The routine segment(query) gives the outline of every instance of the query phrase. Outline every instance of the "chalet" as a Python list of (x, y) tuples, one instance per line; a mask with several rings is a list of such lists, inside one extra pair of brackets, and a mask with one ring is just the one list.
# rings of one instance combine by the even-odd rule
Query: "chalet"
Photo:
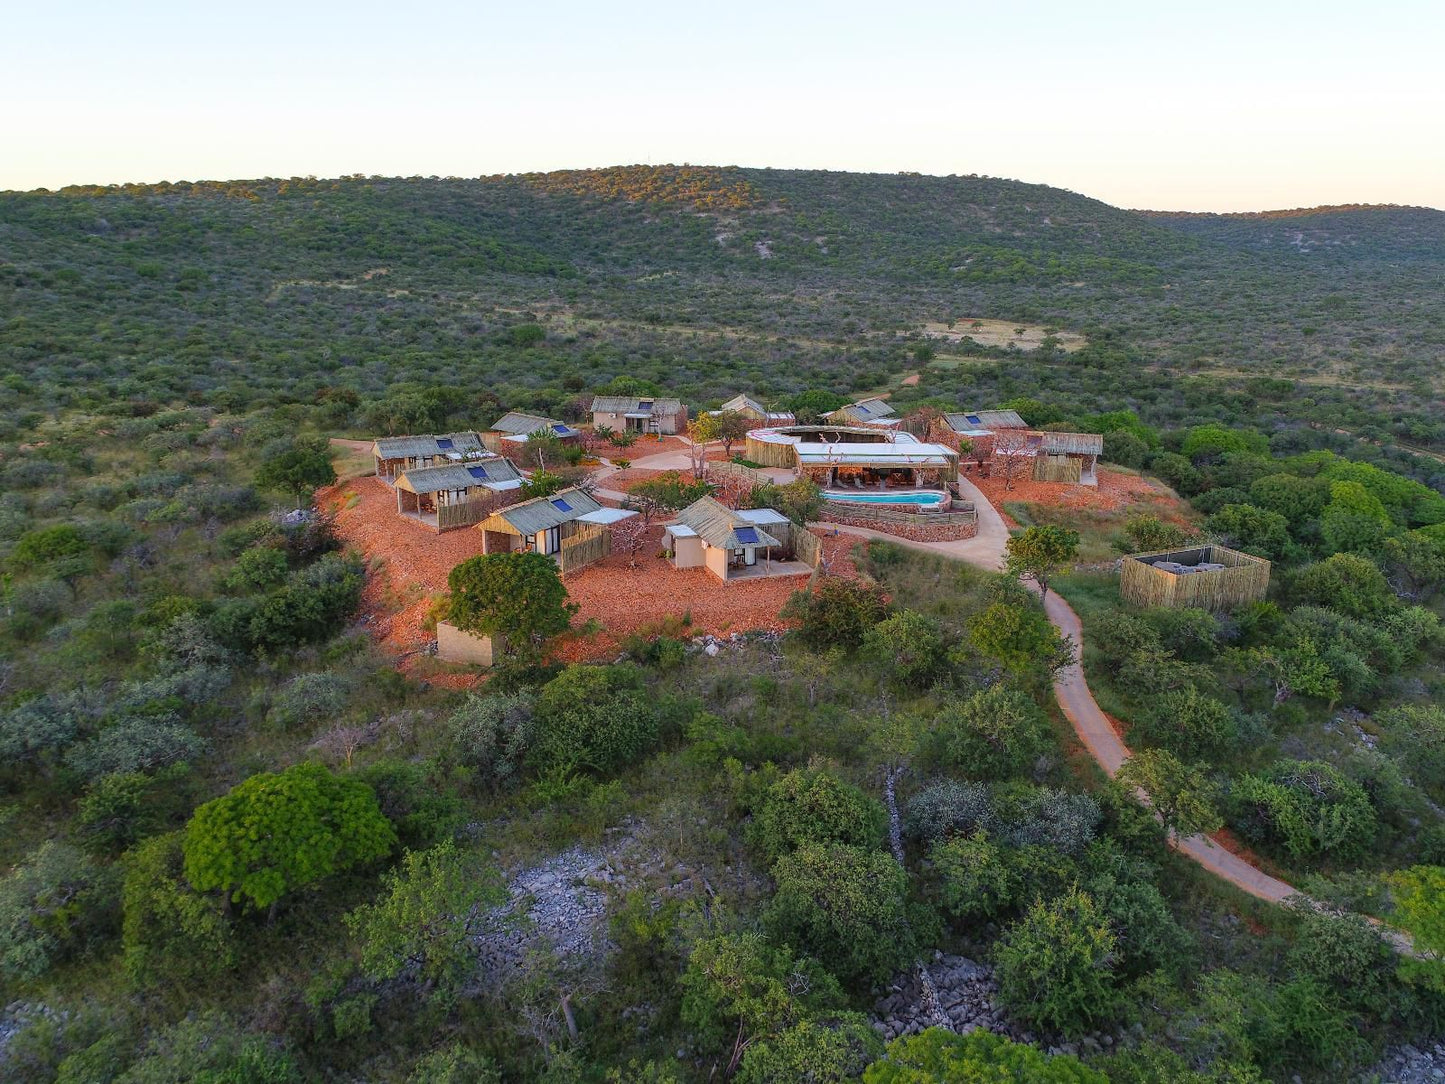
[[(704, 567), (724, 581), (741, 577), (757, 567), (759, 551), (763, 551), (764, 560), (768, 561), (777, 550), (780, 556), (786, 542), (769, 530), (778, 519), (787, 524), (786, 518), (773, 510), (734, 511), (710, 497), (703, 497), (679, 513), (676, 521), (664, 528), (663, 547), (673, 552), (672, 562), (675, 568)], [(805, 565), (800, 571), (810, 571)]]
[(519, 412), (508, 412), (494, 423), (491, 429), (481, 435), (485, 446), (493, 452), (502, 453), (515, 449), (535, 434), (550, 436), (562, 441), (577, 441), (583, 436), (580, 431), (558, 420)]
[(716, 414), (728, 412), (738, 413), (762, 426), (792, 424), (797, 420), (792, 412), (770, 411), (756, 400), (746, 395), (738, 395), (721, 406), (719, 410), (710, 412)]
[(498, 456), (485, 459), (403, 471), (395, 480), (398, 514), (439, 531), (475, 524), (523, 484), (521, 475), (509, 460)]
[(638, 513), (603, 506), (589, 494), (579, 488), (567, 488), (549, 496), (536, 498), (496, 510), (477, 526), (483, 532), (483, 554), (530, 551), (553, 556), (567, 573), (601, 559), (611, 552), (611, 525)]
[(1027, 425), (1019, 414), (1012, 410), (980, 410), (944, 414), (941, 419), (933, 424), (929, 434), (930, 438), (959, 449), (967, 440), (972, 457), (981, 461), (991, 453), (995, 435), (1000, 430), (1026, 430)]
[(488, 453), (479, 434), (475, 432), (460, 432), (440, 435), (414, 435), (377, 438), (373, 445), (376, 476), (392, 483), (400, 473), (407, 470), (487, 457)]
[(605, 427), (615, 432), (627, 431), (665, 435), (678, 433), (685, 427), (687, 420), (686, 410), (677, 398), (598, 396), (593, 399), (590, 410), (595, 428)]
[(885, 427), (896, 426), (901, 420), (888, 402), (880, 398), (870, 397), (842, 407), (823, 416), (825, 420), (842, 425), (865, 425)]
[(1096, 469), (1098, 460), (1103, 450), (1103, 436), (1099, 434), (1021, 431), (994, 434), (992, 451), (994, 456), (1027, 456), (1032, 462), (1031, 476), (1034, 480), (1093, 486), (1098, 484)]

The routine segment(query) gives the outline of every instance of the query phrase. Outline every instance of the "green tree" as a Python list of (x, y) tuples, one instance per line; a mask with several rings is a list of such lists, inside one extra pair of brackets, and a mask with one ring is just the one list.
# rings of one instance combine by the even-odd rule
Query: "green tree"
[(1012, 861), (1009, 850), (989, 838), (981, 829), (970, 836), (955, 836), (935, 844), (929, 851), (929, 859), (939, 880), (942, 907), (951, 916), (958, 920), (993, 919), (1011, 910), (1022, 901), (1023, 882)]
[(1201, 771), (1181, 763), (1172, 753), (1162, 750), (1142, 750), (1134, 754), (1120, 768), (1116, 777), (1125, 786), (1139, 788), (1145, 792), (1167, 831), (1171, 831), (1182, 837), (1211, 832), (1221, 827), (1222, 819), (1216, 807), (1214, 790)]
[(748, 501), (752, 507), (773, 509), (782, 513), (800, 528), (818, 519), (823, 506), (822, 489), (809, 478), (799, 478), (783, 485), (765, 484), (756, 486), (749, 492)]
[(379, 810), (374, 792), (365, 784), (336, 777), (321, 765), (303, 762), (280, 773), (258, 773), (236, 786), (227, 794), (199, 807), (184, 831), (185, 876), (198, 891), (222, 890), (233, 901), (271, 910), (286, 894), (313, 884), (338, 871), (385, 856), (396, 843), (396, 831)]
[(887, 816), (880, 803), (825, 770), (809, 768), (792, 770), (769, 787), (750, 827), (750, 839), (761, 852), (768, 864), (806, 844), (840, 843), (870, 849), (881, 846)]
[(840, 1007), (845, 1000), (836, 980), (813, 959), (796, 957), (787, 947), (775, 947), (754, 931), (704, 937), (693, 944), (681, 982), (681, 1019), (702, 1042), (714, 1046), (732, 1042), (735, 1059), (752, 1039), (796, 1025), (814, 1014)]
[(764, 910), (763, 923), (773, 941), (797, 946), (820, 960), (828, 969), (849, 984), (881, 981), (914, 958), (914, 940), (906, 914), (907, 874), (890, 855), (839, 844), (825, 845), (809, 844), (779, 859), (772, 872), (778, 889)]
[(1038, 899), (1021, 919), (1008, 928), (998, 944), (995, 955), (1000, 1001), (1022, 1020), (1067, 1034), (1078, 1034), (1112, 1017), (1120, 1000), (1113, 975), (1119, 947), (1108, 920), (1090, 895), (1075, 888), (1047, 902)]
[(123, 912), (122, 935), (125, 969), (132, 979), (143, 982), (206, 982), (235, 963), (235, 946), (228, 922), (215, 898), (198, 893), (184, 875), (184, 832), (177, 831), (143, 841), (124, 856)]
[(812, 1084), (841, 1084), (855, 1080), (883, 1051), (883, 1040), (865, 1017), (856, 1013), (843, 1013), (826, 1020), (808, 1020), (773, 1035), (764, 1037), (748, 1046), (742, 1057), (736, 1077), (737, 1084), (772, 1084), (783, 1081), (806, 1081)]
[(1360, 483), (1351, 481), (1335, 481), (1330, 486), (1331, 499), (1320, 515), (1320, 530), (1326, 546), (1335, 553), (1349, 552), (1371, 554), (1378, 552), (1392, 529), (1392, 521), (1383, 504)]
[(1406, 981), (1445, 993), (1445, 867), (1419, 865), (1385, 875), (1394, 905), (1393, 922), (1408, 932), (1412, 939), (1414, 954), (1401, 956), (1400, 973)]
[(1006, 567), (1009, 574), (1036, 581), (1042, 598), (1046, 598), (1051, 580), (1056, 574), (1066, 569), (1077, 557), (1079, 535), (1076, 531), (1051, 525), (1029, 527), (1009, 538), (1006, 544)]
[(1367, 558), (1354, 553), (1337, 553), (1323, 561), (1309, 566), (1297, 574), (1292, 585), (1293, 595), (1298, 602), (1327, 608), (1351, 617), (1368, 619), (1385, 613), (1395, 605), (1394, 595), (1379, 568)]
[(329, 453), (329, 445), (325, 438), (297, 438), (286, 446), (268, 451), (256, 472), (255, 481), (259, 487), (293, 494), (297, 508), (301, 507), (307, 494), (319, 487), (334, 484), (336, 477)]
[(1283, 515), (1245, 504), (1241, 505), (1226, 505), (1207, 519), (1206, 526), (1210, 533), (1222, 539), (1227, 545), (1272, 560), (1280, 559), (1289, 543), (1288, 522)]
[(72, 846), (49, 839), (19, 862), (0, 882), (0, 975), (13, 982), (40, 979), (55, 963), (77, 954), (113, 927), (117, 882), (114, 872)]
[(866, 632), (884, 618), (887, 612), (887, 601), (880, 587), (848, 579), (826, 577), (814, 592), (803, 588), (790, 596), (782, 611), (783, 618), (799, 621), (799, 636), (811, 647), (822, 649), (834, 647), (855, 648), (862, 644)]
[(917, 690), (926, 688), (941, 675), (945, 662), (945, 646), (942, 629), (935, 619), (911, 610), (903, 610), (877, 623), (864, 632), (861, 646), (862, 654), (875, 663), (887, 677), (890, 684), (902, 690)]
[(549, 470), (539, 468), (533, 472), (529, 478), (523, 482), (518, 491), (521, 499), (530, 499), (549, 496), (565, 488), (566, 483), (562, 476)]
[(829, 391), (818, 389), (812, 389), (794, 395), (786, 401), (785, 409), (793, 413), (800, 424), (815, 424), (825, 415), (846, 404), (847, 400), (842, 396)]
[(372, 980), (385, 981), (412, 974), (424, 988), (450, 991), (469, 976), (475, 955), (475, 924), (484, 911), (507, 901), (505, 881), (492, 865), (471, 852), (460, 852), (452, 841), (445, 841), (425, 851), (406, 851), (399, 869), (383, 876), (383, 893), (375, 902), (362, 905), (346, 916), (346, 925), (359, 948), (362, 969)]
[(627, 503), (641, 511), (646, 519), (650, 520), (655, 515), (676, 512), (692, 504), (712, 491), (711, 484), (701, 480), (689, 480), (676, 471), (666, 471), (635, 485), (629, 489)]
[(1278, 473), (1255, 479), (1249, 486), (1250, 502), (1257, 506), (1284, 516), (1295, 529), (1320, 516), (1331, 497), (1327, 480), (1316, 478), (1305, 478), (1290, 474)]
[(486, 634), (501, 642), (506, 655), (536, 654), (545, 640), (566, 630), (578, 606), (567, 602), (567, 591), (553, 558), (536, 552), (510, 552), (473, 557), (455, 566), (448, 575), (450, 594), (447, 617), (462, 630)]
[(1034, 700), (1022, 691), (1004, 683), (997, 683), (961, 701), (952, 700), (934, 718), (932, 728), (934, 745), (940, 761), (973, 777), (985, 779), (1008, 779), (1029, 770), (1049, 748), (1051, 738), (1047, 718)]
[(1420, 603), (1428, 602), (1445, 584), (1445, 542), (1439, 542), (1420, 531), (1411, 531), (1402, 536), (1384, 539), (1382, 550), (1385, 566), (1389, 573), (1389, 580), (1401, 596)]
[(1185, 530), (1176, 524), (1163, 521), (1153, 513), (1134, 512), (1125, 519), (1124, 531), (1132, 551), (1152, 551), (1167, 550), (1183, 545), (1188, 536)]
[(900, 1037), (888, 1046), (884, 1057), (872, 1063), (863, 1073), (863, 1084), (1110, 1084), (1107, 1077), (1070, 1055), (1048, 1055), (1032, 1045), (1017, 1043), (981, 1028), (962, 1035), (940, 1028), (930, 1028), (917, 1035)]
[(1179, 689), (1162, 691), (1148, 707), (1136, 725), (1141, 737), (1187, 760), (1207, 759), (1231, 746), (1239, 731), (1233, 716), (1226, 704), (1199, 692), (1192, 684)]
[(1378, 827), (1375, 809), (1363, 787), (1326, 762), (1280, 760), (1263, 772), (1246, 775), (1235, 781), (1231, 795), (1236, 827), (1251, 841), (1282, 845), (1296, 860), (1325, 856), (1342, 862), (1363, 855), (1376, 837)]
[(643, 672), (631, 665), (573, 665), (563, 671), (542, 687), (536, 703), (536, 739), (527, 760), (545, 771), (568, 771), (579, 767), (607, 774), (635, 761), (653, 747), (659, 738), (657, 713), (643, 685)]
[(748, 432), (754, 427), (754, 423), (746, 416), (736, 411), (728, 410), (715, 416), (714, 439), (722, 442), (725, 455), (732, 457), (732, 446), (737, 442), (746, 438)]
[(1071, 640), (1060, 635), (1041, 610), (1029, 605), (1020, 605), (1001, 601), (992, 604), (968, 623), (969, 640), (982, 654), (1001, 663), (1007, 669), (1019, 675), (1038, 673), (1049, 676), (1075, 662), (1075, 651)]

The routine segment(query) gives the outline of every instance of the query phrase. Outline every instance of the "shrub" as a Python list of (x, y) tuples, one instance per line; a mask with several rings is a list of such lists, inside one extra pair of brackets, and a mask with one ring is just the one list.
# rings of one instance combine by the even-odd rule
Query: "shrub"
[(519, 692), (500, 696), (469, 695), (466, 700), (449, 718), (448, 727), (456, 757), (460, 763), (476, 769), (483, 780), (490, 784), (500, 785), (517, 779), (535, 739), (535, 698), (529, 693)]
[(657, 743), (659, 732), (658, 716), (645, 690), (641, 671), (630, 665), (594, 666), (571, 666), (543, 686), (536, 703), (536, 739), (528, 760), (543, 770), (586, 768), (603, 773), (614, 771), (635, 761)]
[(883, 839), (887, 815), (880, 803), (825, 770), (800, 769), (787, 773), (769, 788), (751, 826), (750, 838), (770, 865), (780, 857), (806, 844), (845, 844), (867, 849), (879, 847)]
[(929, 852), (929, 858), (939, 879), (943, 911), (958, 920), (992, 919), (1015, 908), (1022, 900), (1022, 881), (1007, 849), (989, 839), (985, 832), (979, 831), (971, 836), (955, 836), (935, 844)]
[(1109, 1084), (1108, 1078), (1069, 1055), (1048, 1055), (1031, 1045), (1016, 1042), (980, 1028), (963, 1035), (940, 1028), (930, 1028), (917, 1035), (900, 1037), (888, 1046), (884, 1057), (872, 1063), (863, 1073), (863, 1084), (966, 1084), (990, 1082), (1028, 1084)]
[(1288, 522), (1282, 515), (1247, 504), (1225, 506), (1208, 518), (1206, 528), (1231, 547), (1275, 561), (1284, 554), (1289, 543)]
[(75, 526), (68, 524), (59, 524), (52, 526), (32, 529), (20, 537), (10, 554), (9, 563), (17, 569), (30, 569), (58, 564), (70, 560), (80, 560), (88, 557), (92, 546)]
[(1190, 760), (1207, 759), (1232, 746), (1238, 730), (1233, 715), (1224, 703), (1202, 694), (1191, 685), (1180, 689), (1162, 692), (1138, 721), (1135, 728), (1145, 741), (1162, 747), (1182, 758)]
[(1148, 551), (1165, 550), (1182, 545), (1188, 536), (1182, 528), (1175, 524), (1162, 521), (1156, 514), (1135, 512), (1125, 519), (1124, 530), (1133, 551)]
[(806, 1081), (812, 1084), (840, 1084), (854, 1080), (883, 1052), (883, 1039), (861, 1014), (842, 1014), (828, 1021), (805, 1021), (777, 1034), (760, 1039), (749, 1046), (743, 1056), (735, 1079), (740, 1084), (773, 1084), (780, 1081)]
[(847, 984), (882, 981), (913, 959), (915, 947), (906, 912), (907, 874), (889, 854), (836, 844), (828, 845), (808, 844), (779, 860), (773, 870), (777, 891), (764, 910), (763, 923), (773, 941), (797, 946), (815, 957)]
[(320, 765), (305, 763), (278, 774), (262, 773), (252, 776), (225, 795), (201, 806), (185, 828), (185, 876), (200, 891), (223, 890), (236, 902), (246, 901), (258, 908), (273, 907), (284, 895), (346, 868), (383, 856), (396, 842), (396, 833), (379, 809), (374, 791), (364, 783), (337, 778)]
[(1051, 736), (1046, 716), (1033, 699), (1018, 689), (1002, 684), (996, 684), (960, 702), (951, 702), (933, 721), (933, 738), (941, 761), (972, 776), (999, 779), (1012, 777), (1028, 770), (1049, 749)]
[(1362, 855), (1376, 837), (1376, 813), (1364, 789), (1327, 763), (1281, 760), (1264, 773), (1244, 776), (1235, 782), (1231, 795), (1235, 823), (1241, 834), (1252, 841), (1282, 846), (1296, 859), (1324, 857), (1345, 861)]
[(1020, 1018), (1036, 1025), (1069, 1034), (1077, 1034), (1111, 1018), (1119, 1002), (1113, 971), (1118, 952), (1117, 940), (1108, 921), (1091, 896), (1075, 888), (1048, 902), (1036, 901), (1021, 920), (1006, 929), (995, 951), (1000, 1001)]
[(461, 801), (437, 774), (438, 764), (413, 760), (381, 759), (354, 773), (354, 778), (374, 790), (378, 807), (395, 828), (401, 845), (414, 849), (425, 848), (449, 838), (460, 828), (465, 818)]
[(974, 647), (987, 657), (998, 660), (1007, 669), (1018, 675), (1046, 676), (1073, 661), (1072, 643), (1060, 636), (1041, 609), (1029, 600), (995, 602), (969, 623), (969, 638)]
[(980, 783), (960, 783), (949, 781), (932, 785), (917, 794), (909, 803), (905, 827), (910, 837), (929, 843), (937, 841), (956, 833), (971, 833), (977, 828), (990, 829), (994, 823), (991, 798), (987, 787)]
[(825, 578), (815, 592), (804, 590), (792, 594), (782, 612), (782, 617), (799, 622), (799, 636), (812, 647), (822, 649), (835, 646), (851, 649), (860, 646), (867, 631), (885, 618), (887, 605), (881, 588), (852, 580)]
[(183, 831), (150, 838), (127, 853), (123, 861), (124, 881), (122, 894), (124, 965), (128, 975), (139, 981), (205, 981), (233, 964), (236, 952), (219, 902), (195, 891), (184, 876)]
[(285, 554), (279, 550), (266, 547), (257, 547), (245, 551), (238, 557), (234, 566), (223, 582), (226, 589), (241, 593), (266, 591), (278, 586), (285, 580), (288, 572), (288, 562)]
[(1396, 975), (1398, 960), (1396, 951), (1374, 925), (1358, 914), (1336, 913), (1305, 905), (1298, 909), (1300, 924), (1286, 958), (1293, 976), (1309, 979), (1330, 990), (1343, 1004), (1381, 1019), (1390, 1019), (1400, 1007)]
[(1395, 606), (1394, 595), (1380, 569), (1369, 559), (1353, 553), (1336, 553), (1323, 561), (1309, 566), (1298, 573), (1292, 582), (1292, 593), (1299, 603), (1320, 606), (1355, 618), (1368, 618), (1385, 613)]
[(1092, 840), (1101, 816), (1097, 803), (1089, 796), (1050, 788), (1014, 784), (995, 788), (993, 796), (993, 812), (1000, 838), (1014, 846), (1048, 846), (1067, 854), (1079, 853)]
[(203, 753), (207, 743), (169, 712), (156, 715), (129, 715), (113, 721), (94, 736), (73, 746), (66, 755), (66, 763), (72, 770), (89, 779), (120, 772), (147, 772), (178, 763), (192, 761)]
[(59, 961), (77, 954), (113, 927), (118, 884), (113, 872), (75, 848), (50, 840), (31, 853), (0, 882), (0, 974), (12, 982), (38, 979)]
[(277, 650), (329, 638), (356, 609), (364, 583), (364, 570), (358, 562), (334, 555), (328, 555), (290, 576), (285, 586), (267, 595), (251, 610), (245, 631), (248, 641), (259, 649)]
[(350, 687), (346, 679), (330, 671), (318, 671), (299, 674), (293, 678), (275, 694), (266, 717), (269, 724), (284, 731), (300, 726), (311, 732), (343, 711), (350, 697)]
[(890, 684), (901, 690), (917, 690), (928, 687), (943, 672), (945, 661), (945, 645), (941, 628), (934, 619), (913, 611), (902, 611), (877, 623), (864, 632), (861, 645), (862, 653), (885, 673)]

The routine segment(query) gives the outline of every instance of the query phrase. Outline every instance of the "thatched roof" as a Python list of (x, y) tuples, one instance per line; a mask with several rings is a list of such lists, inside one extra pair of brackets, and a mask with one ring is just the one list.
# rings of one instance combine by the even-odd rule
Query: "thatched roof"
[(433, 493), (445, 490), (461, 490), (479, 487), (501, 490), (517, 488), (521, 481), (521, 475), (509, 460), (493, 456), (484, 460), (414, 469), (401, 473), (396, 482), (397, 488), (417, 494)]
[(498, 511), (479, 525), (480, 529), (497, 529), (496, 520), (503, 520), (519, 534), (528, 536), (578, 519), (584, 515), (598, 510), (603, 506), (587, 493), (575, 487), (565, 489), (546, 497), (535, 498)]
[(960, 433), (975, 432), (981, 430), (1010, 429), (1027, 429), (1026, 423), (1015, 410), (982, 410), (944, 414), (945, 423), (954, 431)]
[(1048, 432), (1041, 432), (1039, 450), (1047, 454), (1101, 455), (1103, 450), (1103, 436), (1099, 434)]
[(683, 409), (681, 401), (675, 398), (600, 396), (594, 398), (590, 408), (590, 413), (633, 414), (652, 416), (669, 416), (681, 413)]
[(374, 455), (384, 460), (390, 460), (429, 456), (444, 456), (450, 454), (464, 456), (470, 453), (482, 453), (484, 449), (479, 435), (473, 431), (436, 435), (427, 434), (377, 438), (374, 443), (373, 450)]
[(753, 546), (782, 546), (781, 542), (752, 521), (742, 516), (710, 497), (703, 497), (678, 513), (678, 521), (692, 530), (709, 545), (720, 549), (735, 550)]
[(499, 432), (517, 436), (525, 436), (540, 430), (549, 431), (560, 437), (576, 435), (578, 431), (558, 420), (519, 412), (509, 412), (495, 422), (491, 428), (491, 432)]
[(856, 422), (874, 422), (892, 418), (896, 413), (887, 401), (877, 398), (867, 398), (839, 408), (825, 416), (831, 419), (838, 418)]

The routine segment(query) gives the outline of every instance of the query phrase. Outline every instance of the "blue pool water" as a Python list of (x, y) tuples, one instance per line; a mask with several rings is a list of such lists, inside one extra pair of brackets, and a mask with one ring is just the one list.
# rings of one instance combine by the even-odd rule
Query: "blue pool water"
[(946, 500), (946, 494), (936, 491), (879, 491), (838, 489), (823, 491), (823, 497), (828, 500), (856, 503), (921, 506), (939, 506)]

